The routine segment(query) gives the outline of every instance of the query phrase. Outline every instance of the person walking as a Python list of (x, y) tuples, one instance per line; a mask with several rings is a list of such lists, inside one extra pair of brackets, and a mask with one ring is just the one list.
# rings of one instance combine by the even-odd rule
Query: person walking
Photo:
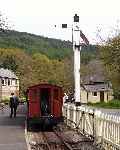
[(11, 112), (10, 113), (10, 118), (12, 118), (13, 113), (14, 115), (14, 117), (16, 117), (16, 113), (18, 105), (19, 105), (19, 101), (18, 97), (13, 94), (15, 93), (11, 93), (10, 101), (9, 104)]

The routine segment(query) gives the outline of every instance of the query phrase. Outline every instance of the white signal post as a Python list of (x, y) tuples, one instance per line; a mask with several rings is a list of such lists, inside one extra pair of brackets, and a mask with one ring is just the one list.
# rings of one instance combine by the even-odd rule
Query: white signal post
[[(74, 90), (74, 94), (75, 102), (76, 106), (77, 106), (81, 105), (80, 86), (80, 52), (83, 45), (88, 45), (89, 43), (88, 39), (86, 37), (80, 29), (79, 20), (79, 16), (76, 14), (75, 14), (73, 23), (72, 32), (72, 40), (73, 44), (74, 58), (74, 87), (75, 85)], [(62, 24), (62, 28), (67, 28), (67, 24)]]
[(86, 37), (80, 29), (79, 21), (79, 17), (76, 13), (74, 17), (74, 22), (72, 31), (73, 43), (74, 59), (74, 76), (75, 88), (74, 86), (75, 90), (74, 88), (75, 92), (74, 90), (75, 94), (74, 92), (75, 102), (76, 106), (77, 106), (81, 105), (81, 101), (80, 88), (80, 52), (83, 45), (88, 45), (89, 43), (88, 39)]
[(80, 105), (80, 52), (81, 48), (80, 39), (80, 34), (79, 19), (79, 15), (78, 17), (75, 13), (74, 19), (73, 30), (72, 29), (73, 33), (72, 32), (73, 36), (73, 43), (74, 59), (74, 87), (75, 85), (74, 89), (75, 87), (74, 92), (74, 96), (76, 105)]

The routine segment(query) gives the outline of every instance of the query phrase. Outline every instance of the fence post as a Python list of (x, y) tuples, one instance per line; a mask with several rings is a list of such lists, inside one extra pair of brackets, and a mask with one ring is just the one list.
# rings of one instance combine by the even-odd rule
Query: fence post
[(76, 120), (76, 108), (77, 107), (73, 106), (73, 121), (75, 124), (74, 123), (74, 128), (75, 128), (77, 123)]
[(96, 135), (96, 121), (95, 114), (95, 110), (93, 108), (93, 115), (92, 113), (93, 119), (93, 138), (95, 141)]
[(82, 111), (82, 127), (83, 135), (85, 132), (85, 128), (84, 130), (85, 124), (85, 113), (86, 112)]

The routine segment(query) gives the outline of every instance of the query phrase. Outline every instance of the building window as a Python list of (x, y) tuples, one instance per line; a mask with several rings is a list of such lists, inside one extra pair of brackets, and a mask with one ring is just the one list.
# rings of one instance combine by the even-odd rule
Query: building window
[(13, 85), (12, 78), (10, 84)]
[(97, 92), (93, 92), (93, 96), (97, 96)]
[(10, 85), (10, 80), (8, 78), (8, 85)]
[(2, 79), (2, 85), (5, 85), (4, 79)]

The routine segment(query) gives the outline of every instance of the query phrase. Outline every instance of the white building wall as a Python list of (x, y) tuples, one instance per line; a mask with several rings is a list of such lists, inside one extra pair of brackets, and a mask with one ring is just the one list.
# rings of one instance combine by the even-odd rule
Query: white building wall
[(87, 103), (88, 102), (87, 99), (87, 92), (85, 90), (81, 90), (81, 103)]
[(110, 100), (114, 99), (113, 92), (113, 90), (111, 89), (108, 94), (108, 99)]
[(93, 92), (89, 92), (88, 98), (88, 102), (90, 102), (95, 103), (100, 102), (100, 92), (97, 92), (97, 96), (95, 96), (94, 97)]
[[(87, 102), (95, 103), (100, 102), (100, 92), (97, 92), (97, 96), (94, 96), (94, 92), (88, 92), (88, 97), (87, 95), (87, 91), (85, 90), (81, 90), (81, 102), (84, 103), (89, 103)], [(104, 91), (104, 102), (107, 102), (113, 99), (113, 91), (111, 90), (109, 91)]]
[[(3, 85), (2, 86), (1, 94), (2, 100), (9, 98), (12, 92), (13, 93), (18, 94), (19, 92), (19, 83), (18, 79), (16, 83), (16, 79), (10, 79), (6, 78), (8, 79), (2, 79), (5, 81), (6, 80), (5, 84)], [(10, 85), (8, 83), (9, 81)]]
[(110, 92), (104, 92), (104, 102), (108, 102), (109, 101), (108, 97), (108, 93)]

